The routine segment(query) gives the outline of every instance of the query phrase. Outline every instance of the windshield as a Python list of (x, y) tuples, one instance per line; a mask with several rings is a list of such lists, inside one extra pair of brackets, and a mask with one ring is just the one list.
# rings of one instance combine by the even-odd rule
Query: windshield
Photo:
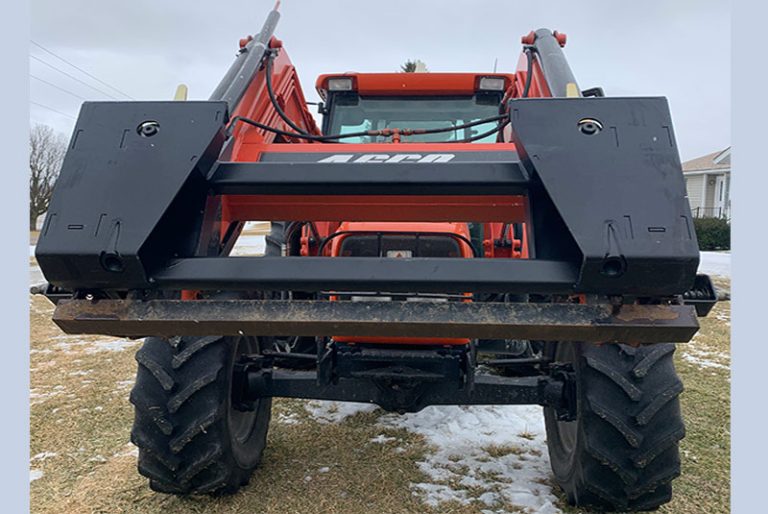
[[(498, 115), (501, 99), (499, 94), (488, 94), (454, 97), (427, 97), (423, 96), (403, 97), (362, 97), (355, 95), (336, 94), (330, 106), (330, 118), (326, 130), (326, 134), (345, 134), (371, 130), (392, 129), (420, 129), (449, 128)], [(432, 134), (403, 136), (403, 142), (447, 142), (461, 140), (481, 134), (494, 128), (498, 122), (493, 121), (468, 128)], [(349, 143), (363, 143), (386, 142), (392, 139), (382, 136), (361, 136), (343, 139)], [(496, 142), (497, 133), (493, 133), (475, 142)]]

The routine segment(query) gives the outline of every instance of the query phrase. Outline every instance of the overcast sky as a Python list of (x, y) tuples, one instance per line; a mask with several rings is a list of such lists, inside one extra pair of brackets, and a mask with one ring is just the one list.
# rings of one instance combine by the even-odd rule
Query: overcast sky
[[(283, 0), (277, 32), (298, 70), (308, 100), (317, 100), (313, 81), (324, 72), (395, 72), (406, 59), (422, 59), (431, 71), (491, 71), (497, 58), (499, 72), (514, 71), (521, 48), (519, 36), (543, 27), (567, 33), (565, 52), (581, 89), (601, 85), (609, 96), (663, 95), (669, 99), (682, 159), (686, 160), (730, 146), (730, 3), (724, 0), (626, 1), (613, 0), (526, 2), (515, 0), (385, 0), (380, 2), (357, 0)], [(229, 1), (133, 0), (129, 2), (73, 0), (31, 0), (31, 40), (135, 99), (170, 100), (178, 83), (188, 84), (191, 99), (207, 99), (235, 56), (241, 36), (257, 33), (275, 0)], [(124, 100), (125, 96), (71, 67), (31, 43), (30, 54), (31, 122), (46, 123), (69, 136), (82, 99), (108, 100), (106, 93)], [(93, 89), (45, 65), (42, 60), (97, 89)]]

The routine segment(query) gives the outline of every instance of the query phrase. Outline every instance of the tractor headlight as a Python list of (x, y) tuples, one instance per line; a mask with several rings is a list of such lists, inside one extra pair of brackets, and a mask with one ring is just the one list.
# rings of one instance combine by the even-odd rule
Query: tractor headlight
[(479, 81), (478, 89), (486, 91), (503, 91), (505, 84), (505, 79), (502, 77), (481, 77)]
[(348, 77), (342, 77), (340, 78), (332, 78), (328, 79), (328, 91), (353, 91), (353, 85), (352, 78)]

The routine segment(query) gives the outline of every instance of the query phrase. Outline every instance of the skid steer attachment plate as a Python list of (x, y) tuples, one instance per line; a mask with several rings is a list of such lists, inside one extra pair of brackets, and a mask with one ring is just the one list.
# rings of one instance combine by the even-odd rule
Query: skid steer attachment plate
[(148, 287), (147, 270), (155, 267), (175, 253), (186, 254), (194, 251), (194, 232), (199, 224), (207, 190), (206, 173), (219, 154), (224, 140), (223, 128), (228, 113), (224, 102), (84, 102), (51, 201), (49, 212), (36, 249), (36, 257), (47, 279), (55, 285), (73, 289), (104, 289)]
[(511, 303), (438, 303), (408, 302), (406, 309), (401, 302), (260, 301), (256, 300), (200, 300), (194, 301), (160, 300), (143, 301), (129, 300), (73, 300), (59, 302), (53, 319), (66, 333), (88, 333), (135, 337), (149, 335), (261, 335), (340, 336), (501, 338), (543, 340), (576, 340), (596, 342), (686, 342), (695, 334), (698, 324), (693, 306), (627, 305), (620, 307), (605, 305)]
[[(530, 198), (533, 208), (534, 233), (547, 235), (536, 239), (537, 258), (560, 258), (580, 253), (582, 261), (577, 289), (589, 292), (663, 291), (681, 293), (692, 287), (699, 259), (699, 251), (691, 219), (690, 209), (666, 99), (661, 97), (641, 98), (573, 98), (519, 99), (510, 102), (512, 130), (523, 164), (532, 173)], [(553, 237), (556, 232), (564, 237)]]

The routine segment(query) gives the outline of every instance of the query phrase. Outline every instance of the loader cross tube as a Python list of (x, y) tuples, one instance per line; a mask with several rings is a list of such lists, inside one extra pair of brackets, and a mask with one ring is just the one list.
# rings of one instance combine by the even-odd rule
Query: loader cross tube
[(569, 262), (519, 259), (496, 259), (432, 258), (395, 259), (383, 257), (215, 257), (176, 259), (152, 276), (154, 284), (161, 289), (229, 290), (362, 291), (461, 293), (467, 291), (531, 293), (573, 293), (578, 271)]
[(360, 195), (362, 191), (369, 195), (524, 195), (529, 182), (518, 160), (511, 160), (507, 162), (476, 162), (416, 163), (405, 162), (394, 165), (375, 164), (319, 163), (306, 163), (302, 164), (277, 162), (261, 163), (229, 162), (221, 161), (217, 163), (208, 182), (209, 187), (217, 194), (233, 194), (248, 195), (259, 194), (282, 195)]
[(148, 300), (72, 300), (58, 302), (53, 321), (67, 333), (86, 333), (136, 337), (148, 335), (173, 336), (183, 335), (336, 336), (423, 337), (550, 340), (650, 343), (661, 342), (688, 342), (698, 328), (694, 307), (682, 305), (628, 305), (618, 308), (608, 305), (452, 302), (438, 303), (416, 302), (384, 302), (244, 300)]

